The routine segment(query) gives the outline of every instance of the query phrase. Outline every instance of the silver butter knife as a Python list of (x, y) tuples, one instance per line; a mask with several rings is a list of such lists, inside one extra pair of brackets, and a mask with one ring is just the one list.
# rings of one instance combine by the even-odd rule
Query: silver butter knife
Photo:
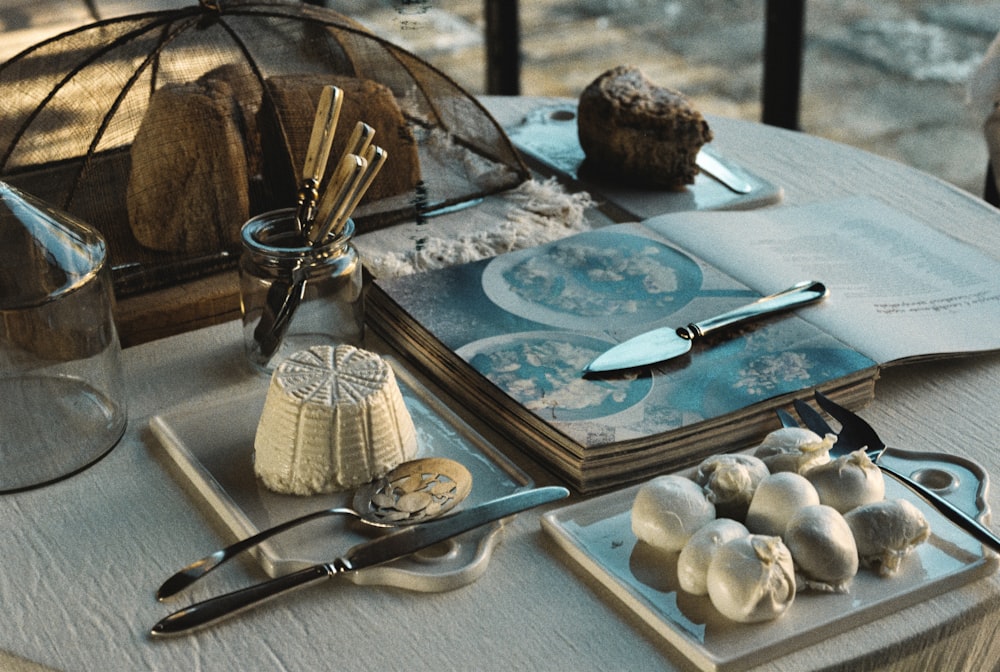
[(599, 356), (585, 368), (585, 373), (598, 373), (644, 366), (684, 355), (690, 351), (694, 339), (725, 328), (745, 323), (764, 316), (806, 305), (820, 300), (828, 296), (828, 290), (822, 283), (815, 281), (805, 281), (797, 284), (784, 291), (762, 298), (752, 303), (715, 317), (678, 328), (664, 327), (645, 332), (611, 348)]
[(521, 491), (462, 511), (441, 519), (421, 524), (356, 545), (345, 554), (329, 563), (318, 564), (308, 568), (198, 603), (172, 613), (153, 626), (150, 635), (157, 637), (180, 634), (210, 624), (291, 590), (340, 574), (382, 564), (400, 558), (488, 523), (540, 505), (566, 497), (569, 493), (567, 488), (552, 486)]

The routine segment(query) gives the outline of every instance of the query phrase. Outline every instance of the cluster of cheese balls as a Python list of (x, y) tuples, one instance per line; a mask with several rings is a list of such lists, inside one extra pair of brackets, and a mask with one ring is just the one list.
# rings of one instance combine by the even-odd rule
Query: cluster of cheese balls
[(718, 612), (738, 622), (759, 622), (779, 617), (791, 605), (797, 592), (807, 589), (846, 593), (861, 564), (885, 576), (896, 572), (903, 558), (931, 534), (921, 511), (904, 499), (886, 500), (883, 474), (863, 450), (833, 459), (828, 454), (837, 436), (821, 436), (802, 428), (784, 428), (771, 432), (752, 454), (723, 454), (705, 459), (692, 478), (676, 475), (658, 476), (640, 487), (632, 507), (632, 529), (639, 540), (677, 556), (678, 583), (685, 592), (708, 596)]

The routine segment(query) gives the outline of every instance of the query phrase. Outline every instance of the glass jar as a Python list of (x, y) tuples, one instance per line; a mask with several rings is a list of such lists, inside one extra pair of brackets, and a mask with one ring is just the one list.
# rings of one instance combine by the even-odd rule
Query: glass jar
[(240, 262), (241, 310), (245, 351), (251, 364), (261, 371), (270, 372), (283, 359), (294, 352), (316, 345), (352, 344), (360, 347), (364, 334), (364, 309), (362, 287), (362, 263), (352, 241), (354, 222), (348, 219), (341, 233), (311, 247), (298, 231), (294, 209), (289, 208), (261, 214), (249, 220), (242, 228), (243, 253)]
[(120, 344), (113, 319), (113, 295), (105, 241), (98, 233), (70, 215), (0, 181), (0, 491), (7, 492), (43, 485), (80, 471), (108, 453), (120, 439), (127, 424)]

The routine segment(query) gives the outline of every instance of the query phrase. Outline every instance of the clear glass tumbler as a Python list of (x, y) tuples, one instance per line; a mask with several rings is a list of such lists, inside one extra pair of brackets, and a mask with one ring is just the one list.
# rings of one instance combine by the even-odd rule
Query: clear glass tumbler
[(352, 241), (354, 223), (349, 219), (340, 234), (312, 247), (297, 230), (294, 209), (283, 209), (262, 214), (250, 219), (242, 228), (243, 251), (240, 262), (241, 309), (245, 351), (251, 364), (259, 370), (269, 372), (283, 359), (294, 352), (316, 345), (361, 344), (364, 334), (364, 316), (362, 263)]
[(0, 181), (0, 493), (40, 486), (80, 471), (108, 453), (120, 439), (127, 424), (120, 344), (113, 319), (113, 295), (105, 241), (97, 232), (75, 218)]

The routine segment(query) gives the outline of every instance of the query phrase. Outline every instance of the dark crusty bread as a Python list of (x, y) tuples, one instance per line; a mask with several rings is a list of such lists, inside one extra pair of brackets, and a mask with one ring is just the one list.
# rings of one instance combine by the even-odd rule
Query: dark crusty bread
[(293, 205), (299, 186), (300, 177), (317, 107), (324, 85), (334, 85), (343, 90), (343, 103), (331, 152), (331, 163), (340, 157), (356, 123), (362, 121), (375, 128), (374, 143), (387, 151), (388, 159), (368, 191), (363, 203), (403, 193), (413, 189), (420, 180), (420, 165), (415, 140), (392, 92), (389, 88), (375, 81), (349, 77), (323, 74), (319, 75), (295, 75), (271, 77), (265, 81), (266, 92), (261, 107), (259, 124), (263, 141), (265, 180), (276, 198)]
[(693, 183), (698, 171), (695, 160), (702, 146), (713, 138), (711, 130), (703, 117), (680, 92), (652, 84), (639, 69), (631, 66), (619, 66), (600, 75), (581, 94), (578, 107), (578, 136), (586, 157), (584, 169), (594, 174), (613, 176), (618, 180), (638, 185), (674, 188)]
[(138, 243), (155, 250), (193, 254), (215, 252), (238, 245), (240, 228), (249, 216), (247, 145), (240, 107), (230, 84), (220, 79), (205, 78), (196, 82), (166, 85), (154, 93), (131, 148), (131, 167), (127, 190), (127, 207), (131, 229)]
[(391, 90), (375, 81), (335, 75), (287, 75), (267, 79), (263, 96), (254, 79), (240, 68), (228, 67), (211, 71), (195, 82), (165, 85), (154, 93), (130, 151), (131, 166), (126, 198), (130, 229), (140, 245), (159, 251), (189, 254), (206, 254), (239, 247), (241, 226), (257, 211), (294, 206), (319, 97), (324, 86), (332, 83), (344, 91), (344, 99), (331, 157), (339, 157), (357, 121), (364, 121), (376, 129), (374, 142), (388, 151), (388, 161), (373, 183), (363, 203), (413, 191), (421, 176), (416, 142)]

